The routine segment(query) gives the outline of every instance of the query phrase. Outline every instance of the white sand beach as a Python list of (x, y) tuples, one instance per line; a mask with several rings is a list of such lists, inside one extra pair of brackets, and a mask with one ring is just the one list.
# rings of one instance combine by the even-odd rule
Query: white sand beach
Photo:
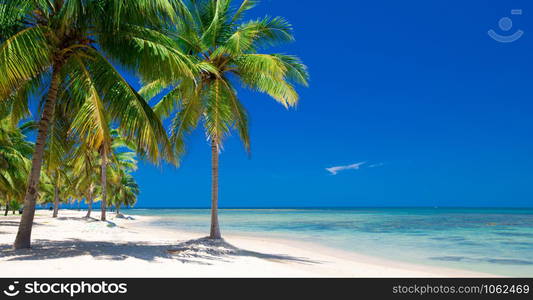
[(85, 211), (61, 210), (59, 218), (53, 219), (50, 211), (37, 211), (33, 233), (33, 249), (17, 251), (11, 249), (18, 225), (19, 215), (0, 218), (0, 277), (490, 277), (494, 275), (389, 261), (324, 247), (314, 244), (277, 239), (230, 235), (225, 235), (225, 243), (214, 243), (204, 239), (199, 234), (142, 225), (154, 217), (140, 216), (125, 219), (115, 218), (112, 212), (108, 222), (83, 219)]

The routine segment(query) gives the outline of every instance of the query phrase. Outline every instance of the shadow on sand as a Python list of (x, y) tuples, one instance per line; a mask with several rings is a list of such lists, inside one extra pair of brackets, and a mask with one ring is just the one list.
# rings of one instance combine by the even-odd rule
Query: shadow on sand
[(240, 256), (243, 257), (252, 257), (279, 262), (293, 262), (305, 264), (316, 264), (320, 262), (300, 257), (295, 257), (282, 254), (271, 254), (241, 249), (223, 240), (215, 240), (207, 238), (202, 238), (183, 242), (166, 251), (174, 257), (186, 262), (193, 261), (200, 259), (210, 260), (213, 259), (223, 259)]
[[(0, 227), (7, 226), (14, 227), (18, 227), (20, 222), (19, 221), (1, 220), (0, 221)], [(37, 222), (33, 222), (34, 226), (41, 226), (42, 224)]]
[(40, 260), (53, 259), (90, 255), (96, 259), (123, 260), (130, 258), (152, 261), (158, 258), (174, 259), (184, 263), (190, 263), (204, 265), (211, 265), (213, 261), (224, 261), (229, 262), (234, 257), (253, 257), (283, 263), (292, 262), (306, 264), (316, 264), (320, 262), (298, 257), (280, 254), (270, 254), (240, 249), (222, 240), (212, 240), (205, 237), (176, 244), (161, 244), (130, 242), (117, 243), (94, 241), (85, 241), (77, 239), (71, 239), (63, 241), (41, 240), (34, 240), (31, 250), (13, 250), (11, 245), (0, 244), (0, 259), (8, 261)]

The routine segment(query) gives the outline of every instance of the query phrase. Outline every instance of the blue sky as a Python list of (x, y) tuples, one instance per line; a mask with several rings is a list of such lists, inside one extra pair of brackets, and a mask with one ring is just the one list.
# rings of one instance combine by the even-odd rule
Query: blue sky
[[(243, 90), (238, 92), (251, 116), (252, 157), (247, 157), (236, 135), (226, 140), (220, 163), (220, 207), (406, 206), (533, 206), (533, 58), (533, 25), (530, 16), (533, 11), (530, 1), (407, 1), (385, 0), (361, 1), (340, 0), (329, 6), (325, 1), (271, 1), (262, 1), (251, 18), (267, 15), (286, 17), (295, 27), (296, 42), (271, 51), (297, 54), (308, 65), (312, 80), (309, 88), (300, 88), (301, 102), (297, 109), (287, 111), (268, 97)], [(135, 176), (142, 188), (138, 207), (208, 207), (210, 203), (210, 150), (202, 132), (198, 131), (189, 138), (188, 151), (179, 169), (168, 166), (159, 168), (143, 163)], [(505, 36), (521, 29), (525, 34), (514, 43), (499, 43), (486, 34), (491, 29)], [(502, 17), (511, 17), (514, 26), (506, 32), (499, 29), (498, 22)], [(522, 9), (522, 15), (511, 15), (511, 9)], [(344, 170), (326, 168), (349, 166)]]

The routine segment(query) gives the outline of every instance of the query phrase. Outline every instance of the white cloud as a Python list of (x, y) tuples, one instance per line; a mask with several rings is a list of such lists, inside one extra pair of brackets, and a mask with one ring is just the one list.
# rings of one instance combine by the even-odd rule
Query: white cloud
[(356, 170), (360, 169), (362, 165), (366, 164), (366, 162), (360, 162), (354, 164), (342, 166), (336, 166), (328, 168), (325, 169), (333, 175), (337, 175), (339, 172), (347, 170)]

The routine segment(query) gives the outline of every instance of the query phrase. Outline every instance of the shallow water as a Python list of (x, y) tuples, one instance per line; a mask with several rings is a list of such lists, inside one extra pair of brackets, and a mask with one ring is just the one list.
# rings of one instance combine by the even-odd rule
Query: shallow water
[[(220, 210), (220, 218), (222, 233), (241, 233), (313, 241), (324, 245), (350, 251), (397, 260), (437, 266), (442, 266), (507, 276), (533, 277), (533, 209), (447, 209), (405, 208), (399, 209), (365, 208), (363, 209), (242, 209)], [(209, 233), (209, 209), (133, 209), (126, 212), (130, 214), (157, 216), (162, 217), (152, 225)]]

